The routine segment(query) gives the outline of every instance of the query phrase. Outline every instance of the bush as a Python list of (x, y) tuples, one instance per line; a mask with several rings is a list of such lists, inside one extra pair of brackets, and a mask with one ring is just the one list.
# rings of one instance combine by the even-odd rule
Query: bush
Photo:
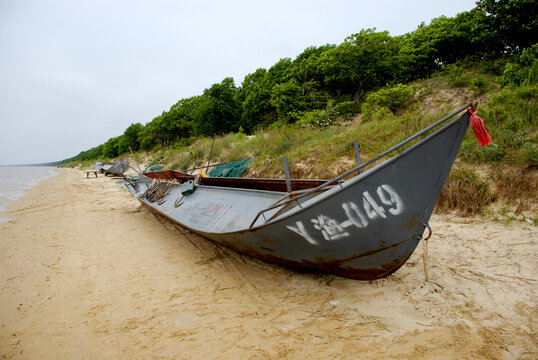
[(370, 120), (376, 117), (391, 115), (398, 109), (409, 105), (415, 94), (416, 89), (412, 86), (399, 84), (391, 88), (386, 88), (370, 94), (367, 97), (362, 107), (363, 113), (363, 117), (366, 120)]
[(191, 159), (195, 160), (199, 160), (204, 158), (205, 151), (203, 147), (202, 146), (198, 146), (194, 148), (189, 152)]
[(376, 105), (382, 107), (386, 107), (393, 112), (400, 108), (408, 105), (411, 101), (414, 96), (415, 92), (415, 88), (408, 85), (399, 84), (393, 87), (382, 89), (370, 94), (365, 101), (365, 104)]
[(380, 121), (394, 117), (393, 113), (389, 108), (380, 106), (372, 105), (365, 105), (363, 109), (364, 109), (363, 114), (363, 119), (366, 120)]
[(495, 59), (491, 59), (487, 61), (483, 62), (483, 71), (485, 74), (489, 74), (495, 76), (499, 76), (503, 73), (507, 60), (506, 58), (499, 58)]
[(500, 81), (502, 87), (505, 87), (509, 85), (517, 86), (537, 84), (538, 80), (538, 44), (533, 45), (533, 46), (523, 50), (522, 54), (516, 58), (514, 62), (507, 63), (504, 68)]
[(178, 150), (187, 147), (192, 143), (193, 139), (194, 138), (182, 138), (174, 144), (173, 148)]
[(304, 113), (300, 117), (296, 124), (301, 127), (317, 127), (315, 126), (322, 127), (327, 126), (332, 124), (332, 121), (326, 121), (329, 119), (325, 115), (323, 110), (315, 110)]
[(333, 125), (338, 119), (346, 120), (353, 112), (354, 102), (344, 102), (336, 104), (334, 100), (330, 100), (327, 104), (326, 108), (322, 110), (315, 110), (304, 113), (298, 117), (299, 119), (296, 124), (301, 127), (325, 127)]
[(489, 161), (498, 161), (502, 159), (505, 155), (506, 153), (502, 146), (494, 145), (493, 144), (480, 148), (479, 152), (480, 151), (484, 159), (488, 160)]
[(478, 96), (484, 94), (486, 91), (490, 86), (489, 82), (485, 79), (482, 77), (477, 77), (471, 81), (471, 89), (473, 93), (474, 96)]
[(294, 144), (294, 142), (290, 139), (280, 139), (277, 143), (276, 149), (276, 154), (281, 154), (285, 152), (291, 148)]
[(505, 87), (509, 85), (513, 85), (518, 86), (522, 84), (528, 77), (528, 72), (518, 64), (512, 63), (507, 63), (500, 80), (501, 87)]
[(464, 87), (469, 86), (470, 81), (470, 77), (464, 73), (467, 71), (462, 67), (460, 67), (454, 64), (450, 64), (445, 67), (442, 72), (447, 75), (451, 85), (455, 87)]
[(531, 168), (538, 168), (538, 145), (535, 143), (533, 143), (528, 142), (523, 145), (521, 153), (523, 162), (530, 165), (528, 166)]

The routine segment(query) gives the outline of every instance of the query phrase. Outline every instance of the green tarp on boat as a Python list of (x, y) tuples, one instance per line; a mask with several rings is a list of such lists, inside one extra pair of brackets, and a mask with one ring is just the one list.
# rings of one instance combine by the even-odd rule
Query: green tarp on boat
[(248, 165), (250, 164), (251, 160), (250, 158), (246, 158), (242, 160), (216, 166), (211, 169), (208, 175), (211, 177), (240, 177), (246, 173), (248, 169)]

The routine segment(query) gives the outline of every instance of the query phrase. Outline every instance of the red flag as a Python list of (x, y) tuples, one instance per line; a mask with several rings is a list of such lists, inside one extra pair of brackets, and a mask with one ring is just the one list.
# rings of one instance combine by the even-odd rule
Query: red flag
[(479, 144), (479, 146), (483, 147), (487, 144), (492, 143), (492, 140), (485, 128), (483, 119), (477, 115), (477, 110), (472, 110), (474, 109), (468, 107), (467, 112), (471, 114), (470, 117), (470, 123), (472, 127)]

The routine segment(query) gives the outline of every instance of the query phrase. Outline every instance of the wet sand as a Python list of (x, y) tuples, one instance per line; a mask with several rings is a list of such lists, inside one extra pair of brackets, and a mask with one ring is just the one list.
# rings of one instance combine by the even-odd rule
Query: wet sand
[(148, 211), (114, 180), (103, 177), (86, 179), (84, 172), (62, 168), (56, 177), (44, 181), (29, 191), (25, 197), (11, 204), (2, 216), (13, 219), (0, 225), (0, 357), (10, 359), (131, 359), (136, 358), (181, 359), (538, 359), (537, 333), (538, 235), (537, 226), (516, 222), (509, 225), (476, 220), (469, 224), (454, 223), (445, 217), (435, 217), (430, 223), (434, 234), (429, 241), (427, 265), (430, 280), (425, 283), (421, 244), (406, 265), (388, 278), (367, 282), (351, 280), (324, 273), (298, 271), (256, 260), (213, 244)]

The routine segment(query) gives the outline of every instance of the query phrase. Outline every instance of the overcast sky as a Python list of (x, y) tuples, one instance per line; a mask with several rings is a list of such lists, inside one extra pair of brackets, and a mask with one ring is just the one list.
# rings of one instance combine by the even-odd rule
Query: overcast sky
[(293, 59), (307, 47), (341, 43), (349, 35), (371, 27), (398, 35), (412, 31), (423, 21), (427, 23), (433, 18), (445, 15), (451, 17), (476, 6), (474, 0), (277, 0), (266, 1), (246, 0), (135, 1), (131, 0), (0, 0), (0, 164), (40, 163), (65, 159), (104, 142), (111, 137), (118, 136), (133, 122), (147, 123), (180, 99), (201, 94), (205, 89), (231, 75), (239, 86), (245, 75), (261, 67), (269, 68), (281, 58), (289, 57)]

